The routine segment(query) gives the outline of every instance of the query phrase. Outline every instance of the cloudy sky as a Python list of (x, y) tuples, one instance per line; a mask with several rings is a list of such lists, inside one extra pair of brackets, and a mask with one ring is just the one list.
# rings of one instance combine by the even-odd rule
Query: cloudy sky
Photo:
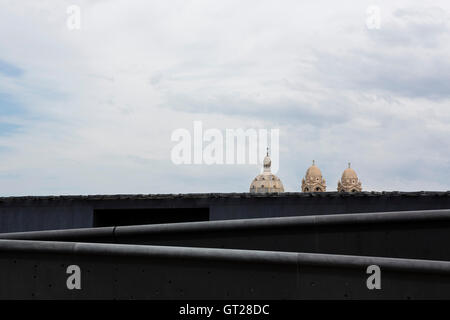
[[(299, 191), (302, 178), (313, 158), (321, 169), (330, 191), (336, 190), (337, 182), (349, 160), (360, 177), (364, 190), (450, 190), (450, 1), (344, 1), (254, 0), (237, 1), (183, 0), (157, 1), (101, 0), (77, 1), (0, 0), (0, 196), (80, 194), (216, 192), (245, 192), (261, 167), (257, 165), (175, 165), (171, 160), (171, 133), (180, 127), (193, 131), (193, 121), (201, 120), (204, 128), (231, 129), (280, 129), (280, 168), (277, 174), (283, 181), (286, 191)], [(367, 8), (373, 4), (380, 9), (380, 29), (367, 27)], [(68, 9), (72, 4), (80, 8), (80, 29), (68, 29)]]

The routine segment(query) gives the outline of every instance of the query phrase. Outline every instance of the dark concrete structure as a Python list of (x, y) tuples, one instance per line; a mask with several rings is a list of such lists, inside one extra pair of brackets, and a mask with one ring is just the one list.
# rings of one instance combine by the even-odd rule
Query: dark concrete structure
[[(0, 299), (215, 299), (373, 299), (450, 298), (450, 262), (333, 255), (266, 251), (144, 246), (130, 245), (0, 240)], [(366, 269), (370, 264), (381, 267), (383, 280), (382, 290), (368, 290)], [(67, 276), (66, 269), (70, 265), (77, 265), (82, 269), (81, 290), (68, 290), (66, 283)]]
[[(387, 192), (343, 193), (328, 192), (322, 193), (244, 194), (138, 195), (100, 196), (23, 197), (0, 198), (0, 228), (4, 233), (0, 233), (0, 299), (436, 299), (450, 299), (450, 250), (447, 245), (450, 240), (450, 192)], [(67, 267), (74, 265), (79, 266), (81, 273), (81, 290), (67, 288)], [(366, 282), (368, 278), (367, 267), (377, 265), (381, 271), (381, 289), (369, 289)]]
[(111, 226), (200, 221), (209, 221), (235, 219), (334, 214), (443, 209), (450, 209), (450, 192), (372, 192), (350, 193), (326, 192), (322, 193), (299, 193), (257, 194), (241, 193), (217, 194), (143, 195), (115, 195), (32, 197), (8, 197), (0, 198), (0, 233), (11, 232)]
[(0, 239), (60, 241), (68, 242), (132, 244), (143, 245), (238, 249), (272, 251), (320, 253), (346, 255), (438, 260), (450, 261), (450, 248), (445, 244), (450, 243), (450, 209), (440, 210), (372, 213), (294, 217), (264, 218), (237, 220), (134, 226), (125, 226), (81, 229), (46, 231), (0, 234)]

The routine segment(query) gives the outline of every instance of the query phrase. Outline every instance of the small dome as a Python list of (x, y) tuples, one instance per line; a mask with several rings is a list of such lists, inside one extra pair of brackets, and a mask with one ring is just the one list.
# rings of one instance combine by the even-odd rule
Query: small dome
[(345, 169), (342, 175), (342, 180), (347, 179), (358, 179), (356, 172), (352, 168), (349, 168)]
[(303, 192), (322, 192), (326, 191), (326, 183), (325, 179), (322, 178), (322, 174), (319, 168), (315, 165), (315, 161), (313, 160), (312, 166), (311, 166), (307, 169), (306, 174), (303, 180), (302, 181), (302, 186), (301, 188)]
[(308, 168), (306, 172), (306, 177), (322, 177), (322, 174), (319, 168), (313, 163), (313, 165)]
[(264, 168), (263, 173), (258, 175), (252, 182), (250, 186), (250, 193), (271, 193), (284, 192), (284, 188), (282, 183), (280, 179), (275, 175), (271, 171), (271, 160), (267, 151), (267, 154), (263, 161), (263, 166)]
[(362, 186), (355, 171), (351, 168), (351, 164), (349, 163), (347, 168), (344, 171), (342, 175), (341, 179), (338, 183), (338, 191), (341, 192), (361, 192), (362, 190)]
[(264, 172), (256, 177), (253, 181), (250, 186), (250, 192), (253, 193), (269, 193), (284, 192), (284, 187), (280, 179), (275, 175), (271, 173)]

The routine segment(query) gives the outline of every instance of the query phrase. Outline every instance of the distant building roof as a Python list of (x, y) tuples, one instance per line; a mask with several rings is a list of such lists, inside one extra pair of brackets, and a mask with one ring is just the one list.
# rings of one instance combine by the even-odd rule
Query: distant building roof
[(314, 192), (310, 193), (304, 192), (265, 193), (197, 193), (175, 194), (127, 194), (105, 195), (71, 195), (49, 196), (29, 196), (7, 197), (0, 197), (0, 203), (30, 201), (59, 201), (82, 200), (94, 201), (99, 200), (135, 200), (184, 199), (197, 199), (220, 198), (291, 198), (314, 197), (377, 197), (381, 196), (394, 197), (398, 196), (415, 197), (450, 197), (450, 191), (420, 191), (414, 192), (384, 191), (380, 192), (372, 191), (370, 192), (344, 193), (336, 192)]

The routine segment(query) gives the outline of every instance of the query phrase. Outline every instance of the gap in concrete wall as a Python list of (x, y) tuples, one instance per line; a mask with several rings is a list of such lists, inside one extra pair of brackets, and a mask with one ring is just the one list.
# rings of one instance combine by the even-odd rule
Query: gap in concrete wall
[(120, 226), (131, 225), (158, 224), (163, 223), (173, 223), (199, 221), (209, 221), (209, 208), (151, 208), (147, 209), (100, 209), (94, 210), (94, 227)]

